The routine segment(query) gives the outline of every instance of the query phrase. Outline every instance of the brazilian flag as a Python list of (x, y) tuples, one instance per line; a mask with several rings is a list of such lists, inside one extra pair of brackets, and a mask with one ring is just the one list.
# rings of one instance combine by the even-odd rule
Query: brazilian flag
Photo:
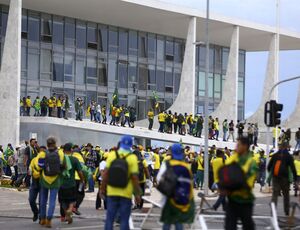
[(115, 106), (119, 104), (119, 99), (118, 90), (116, 87), (112, 97), (112, 105)]
[(152, 94), (153, 105), (154, 109), (158, 109), (159, 107), (158, 96), (156, 92), (157, 91), (152, 91), (153, 95)]

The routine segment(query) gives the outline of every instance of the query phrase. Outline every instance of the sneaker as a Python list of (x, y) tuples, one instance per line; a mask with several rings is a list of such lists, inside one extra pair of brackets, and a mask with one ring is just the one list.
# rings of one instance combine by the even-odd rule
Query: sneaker
[(75, 215), (81, 215), (81, 214), (77, 208), (73, 208), (72, 211)]
[(33, 222), (36, 222), (38, 219), (38, 214), (34, 214), (33, 219), (32, 217)]

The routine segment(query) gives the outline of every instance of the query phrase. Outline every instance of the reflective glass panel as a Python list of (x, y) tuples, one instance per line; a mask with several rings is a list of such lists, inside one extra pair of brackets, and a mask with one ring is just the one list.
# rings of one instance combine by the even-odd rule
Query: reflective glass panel
[(182, 43), (180, 42), (175, 42), (174, 45), (174, 61), (178, 63), (182, 63), (183, 47)]
[(53, 81), (58, 81), (63, 82), (64, 80), (64, 71), (63, 54), (61, 53), (54, 53), (53, 56)]
[(166, 70), (165, 77), (165, 86), (173, 87), (173, 75), (172, 70), (171, 68), (167, 68)]
[(85, 72), (86, 60), (84, 56), (79, 55), (77, 56), (76, 57), (76, 84), (84, 84), (85, 82)]
[(108, 65), (108, 81), (111, 82), (115, 82), (117, 79), (117, 65), (116, 60), (112, 59), (110, 59)]
[(40, 33), (40, 20), (38, 15), (37, 14), (29, 13), (28, 22), (28, 40), (33, 41), (39, 41)]
[(52, 61), (52, 54), (51, 50), (41, 49), (41, 73), (50, 73), (52, 72), (51, 68), (52, 64), (51, 59)]
[(154, 84), (154, 85), (156, 84), (155, 71), (155, 66), (153, 65), (149, 65), (148, 68), (149, 73), (148, 74), (148, 83), (150, 84)]
[(118, 51), (118, 32), (116, 28), (110, 28), (109, 31), (109, 52), (112, 53), (117, 53)]
[(71, 46), (71, 47), (75, 46), (75, 20), (67, 18), (65, 18), (65, 45), (69, 47)]
[(146, 33), (144, 33), (140, 32), (139, 35), (139, 57), (146, 58), (147, 56), (147, 37)]
[(102, 86), (107, 86), (107, 80), (108, 82), (107, 76), (107, 72), (106, 63), (103, 63), (98, 61), (98, 84)]
[(95, 57), (87, 57), (87, 72), (86, 70), (87, 76), (87, 83), (92, 84), (96, 84), (97, 78), (97, 58)]
[(77, 20), (76, 29), (76, 47), (78, 48), (85, 49), (86, 47), (86, 27), (85, 23), (81, 22), (78, 22)]
[(28, 79), (39, 79), (39, 51), (36, 49), (28, 48)]
[(155, 59), (156, 57), (156, 36), (152, 34), (149, 34), (148, 37), (148, 58), (150, 58)]
[(135, 31), (129, 31), (129, 55), (136, 56), (137, 56), (138, 45), (137, 40), (137, 32)]
[(128, 70), (129, 82), (137, 82), (137, 67), (136, 63), (131, 63), (133, 62), (129, 63)]
[(53, 20), (53, 39), (52, 37), (53, 44), (63, 45), (63, 38), (64, 32), (63, 34), (64, 29), (63, 26), (63, 19), (58, 17), (54, 17)]
[(127, 64), (121, 63), (119, 63), (118, 68), (118, 84), (120, 88), (127, 88), (128, 86), (128, 79), (127, 68)]
[(139, 64), (139, 87), (137, 87), (141, 90), (145, 90), (147, 89), (148, 75), (148, 70), (147, 65), (141, 64)]
[(73, 82), (73, 77), (75, 74), (75, 55), (71, 53), (65, 53), (64, 60), (65, 58), (64, 63), (65, 61), (64, 65), (65, 65), (64, 67), (65, 81)]
[(160, 36), (158, 36), (157, 39), (157, 60), (162, 61), (165, 59), (164, 55), (165, 51), (164, 38)]
[(51, 16), (49, 15), (42, 14), (41, 21), (41, 34), (44, 35), (52, 35), (52, 23)]
[(159, 67), (157, 67), (156, 72), (156, 79), (157, 91), (160, 92), (165, 92), (165, 80), (164, 76), (165, 72), (163, 68)]
[(127, 55), (128, 51), (128, 32), (123, 30), (119, 30), (119, 54), (123, 55)]
[(108, 33), (107, 26), (101, 25), (98, 27), (98, 37), (99, 45), (98, 43), (99, 51), (103, 52), (107, 52), (107, 45)]

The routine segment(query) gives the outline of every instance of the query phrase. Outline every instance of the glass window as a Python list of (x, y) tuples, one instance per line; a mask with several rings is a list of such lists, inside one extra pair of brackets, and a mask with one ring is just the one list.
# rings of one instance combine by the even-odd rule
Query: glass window
[(53, 81), (58, 81), (63, 82), (64, 80), (64, 69), (63, 54), (61, 53), (53, 53)]
[(75, 20), (67, 18), (65, 20), (65, 45), (69, 47), (74, 47), (75, 45)]
[(86, 47), (86, 26), (84, 22), (77, 21), (76, 26), (76, 47), (81, 49), (85, 49)]
[[(22, 10), (22, 38), (27, 39), (28, 26), (27, 21), (27, 10), (23, 9)], [(1, 20), (1, 16), (0, 18)]]
[(146, 58), (147, 56), (147, 35), (145, 33), (139, 32), (139, 57)]
[(155, 59), (156, 57), (156, 36), (152, 34), (149, 34), (148, 37), (148, 58)]
[(215, 68), (214, 72), (220, 74), (222, 70), (222, 48), (219, 46), (215, 46), (215, 61), (214, 59)]
[(86, 70), (87, 83), (92, 84), (97, 84), (97, 58), (95, 57), (90, 57), (92, 56), (88, 57), (87, 58), (87, 72)]
[(175, 42), (174, 45), (174, 61), (178, 63), (182, 63), (183, 47), (183, 43), (179, 42)]
[[(148, 86), (148, 89), (152, 90), (156, 90), (155, 84), (156, 83), (155, 74), (155, 66), (153, 65), (149, 65), (148, 68), (148, 84), (154, 85), (149, 88)], [(154, 86), (155, 88), (153, 88)]]
[(160, 92), (165, 92), (165, 84), (164, 73), (165, 73), (163, 68), (159, 67), (157, 67), (156, 74), (156, 79), (157, 91)]
[(85, 84), (85, 72), (86, 60), (84, 56), (78, 55), (76, 57), (76, 84), (82, 85), (80, 84)]
[(119, 63), (118, 68), (118, 84), (120, 88), (128, 88), (128, 79), (127, 64), (123, 63)]
[(21, 52), (21, 69), (23, 70), (27, 70), (27, 47), (23, 46), (22, 45)]
[(173, 76), (172, 69), (170, 68), (166, 68), (165, 81), (165, 86), (172, 87), (173, 87)]
[(137, 116), (138, 120), (144, 119), (146, 116), (146, 101), (142, 100), (138, 100), (138, 109), (137, 113), (138, 111)]
[(97, 100), (97, 92), (93, 91), (87, 91), (87, 95), (86, 93), (87, 97), (87, 103), (90, 103), (92, 100), (95, 101)]
[(51, 50), (43, 49), (41, 49), (41, 73), (50, 73), (52, 72), (51, 68), (52, 64), (51, 59), (52, 61), (52, 54)]
[(117, 74), (116, 70), (117, 72), (117, 64), (116, 60), (112, 59), (110, 59), (108, 65), (108, 81), (111, 82), (115, 82), (117, 79), (116, 72)]
[(128, 53), (128, 32), (123, 30), (119, 30), (119, 54), (123, 55), (127, 55)]
[(209, 52), (209, 71), (212, 72), (214, 71), (214, 48), (212, 47), (210, 47)]
[(215, 74), (214, 77), (214, 96), (215, 98), (219, 98), (220, 100), (221, 94), (221, 75), (219, 74)]
[(141, 90), (145, 90), (147, 89), (148, 75), (148, 70), (147, 65), (141, 64), (139, 64), (139, 87), (137, 87)]
[(8, 13), (9, 12), (5, 11), (0, 12), (2, 13), (1, 18), (1, 22), (2, 20), (1, 24), (2, 28), (1, 33), (4, 37), (6, 33), (7, 22), (8, 18)]
[(129, 31), (129, 55), (135, 56), (139, 55), (137, 53), (138, 48), (137, 41), (137, 32), (135, 31)]
[(97, 26), (98, 25), (90, 23), (92, 24), (88, 24), (87, 34), (88, 48), (91, 49), (96, 49), (97, 51)]
[(174, 78), (175, 84), (174, 82), (175, 89), (175, 93), (178, 94), (180, 85), (181, 74), (179, 70), (178, 73), (176, 70), (174, 73)]
[(240, 101), (244, 101), (244, 83), (240, 81), (238, 83), (238, 100)]
[(227, 48), (223, 48), (222, 51), (222, 74), (226, 74), (228, 60), (229, 54), (229, 49)]
[(213, 96), (213, 92), (214, 82), (213, 75), (211, 72), (208, 77), (208, 95), (211, 99)]
[(63, 30), (64, 32), (63, 23), (63, 18), (57, 17), (53, 17), (53, 36), (52, 40), (54, 44), (63, 45)]
[(163, 37), (159, 36), (157, 38), (157, 60), (160, 61), (164, 61), (165, 46), (164, 39)]
[(40, 26), (39, 15), (31, 12), (29, 13), (28, 22), (28, 39), (31, 41), (39, 41), (40, 31)]
[(28, 78), (31, 79), (38, 79), (39, 77), (39, 50), (37, 49), (28, 48)]
[(200, 47), (199, 45), (199, 66), (201, 70), (205, 70), (206, 62), (206, 47), (201, 45)]
[(104, 63), (99, 60), (98, 61), (98, 85), (105, 86), (107, 86), (107, 72), (106, 63)]
[(169, 40), (167, 40), (166, 43), (166, 60), (169, 61), (173, 61), (174, 59), (174, 42)]
[(239, 67), (238, 65), (239, 70), (239, 74), (240, 74), (244, 75), (245, 73), (245, 55), (244, 51), (240, 51), (239, 54)]
[(99, 46), (99, 51), (103, 52), (107, 52), (107, 44), (108, 40), (107, 42), (108, 33), (107, 26), (101, 25), (99, 25), (98, 30), (98, 37), (99, 43), (98, 48)]
[(109, 52), (112, 53), (117, 53), (118, 51), (118, 32), (116, 28), (110, 27), (109, 30)]
[(73, 78), (75, 74), (75, 58), (74, 54), (70, 53), (65, 53), (64, 60), (64, 69), (65, 81), (72, 82), (73, 82)]
[[(41, 19), (41, 33), (43, 41), (47, 41), (47, 36), (49, 39), (48, 35), (49, 36), (51, 37), (52, 33), (52, 24), (51, 15), (42, 14)], [(47, 35), (46, 36), (46, 37), (43, 36)]]
[(205, 96), (205, 72), (199, 72), (198, 85), (198, 95), (201, 96)]
[(135, 63), (130, 62), (128, 68), (129, 83), (130, 82), (137, 82), (137, 64)]

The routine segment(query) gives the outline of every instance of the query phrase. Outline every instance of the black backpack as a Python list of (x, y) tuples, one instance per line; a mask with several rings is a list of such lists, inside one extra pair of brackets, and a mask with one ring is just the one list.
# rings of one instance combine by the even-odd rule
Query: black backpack
[(126, 188), (126, 185), (127, 187), (129, 181), (128, 172), (128, 164), (126, 160), (126, 159), (129, 155), (129, 154), (121, 159), (117, 151), (116, 154), (116, 159), (112, 162), (110, 167), (108, 171), (108, 185), (119, 188)]
[(47, 151), (46, 154), (44, 166), (44, 174), (47, 176), (55, 176), (61, 173), (61, 164), (59, 155), (57, 150), (53, 151)]
[(159, 191), (164, 195), (168, 197), (173, 197), (176, 188), (177, 182), (178, 179), (176, 174), (168, 161), (165, 163), (167, 164), (167, 168), (163, 175), (162, 176), (157, 187), (158, 191)]
[(219, 181), (219, 186), (221, 190), (233, 191), (238, 190), (247, 186), (246, 181), (246, 176), (244, 172), (239, 164), (235, 162), (232, 163), (224, 166), (218, 171)]

